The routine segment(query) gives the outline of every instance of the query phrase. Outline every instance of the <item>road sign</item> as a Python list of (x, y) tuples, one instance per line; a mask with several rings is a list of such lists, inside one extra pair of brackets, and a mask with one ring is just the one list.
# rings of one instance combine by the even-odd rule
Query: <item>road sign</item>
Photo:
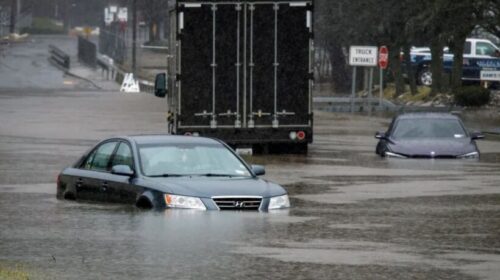
[(121, 92), (132, 93), (139, 93), (140, 91), (140, 86), (138, 80), (135, 79), (133, 74), (131, 73), (126, 73), (120, 90)]
[(374, 46), (351, 46), (349, 54), (349, 65), (354, 66), (361, 66), (370, 67), (377, 66), (378, 59), (378, 54), (377, 52), (378, 48)]
[(381, 69), (387, 69), (388, 66), (389, 54), (388, 48), (385, 46), (381, 46), (379, 50), (378, 64)]
[(482, 70), (480, 73), (480, 80), (483, 81), (500, 81), (500, 71), (490, 70)]

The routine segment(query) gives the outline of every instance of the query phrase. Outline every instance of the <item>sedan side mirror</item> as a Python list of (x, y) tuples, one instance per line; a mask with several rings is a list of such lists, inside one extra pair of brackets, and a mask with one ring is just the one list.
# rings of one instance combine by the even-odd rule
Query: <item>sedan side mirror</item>
[(156, 97), (165, 98), (165, 97), (167, 93), (167, 77), (165, 73), (159, 73), (161, 74), (157, 74), (155, 80), (155, 86), (154, 90), (155, 94)]
[(257, 176), (262, 176), (266, 174), (265, 169), (265, 167), (260, 165), (252, 165), (252, 169), (253, 173)]
[(386, 139), (386, 134), (383, 132), (376, 132), (375, 137), (377, 139)]
[(135, 174), (133, 170), (127, 165), (116, 165), (112, 167), (111, 173), (115, 175), (131, 177)]
[(480, 132), (475, 132), (471, 133), (471, 139), (474, 140), (481, 140), (485, 138), (485, 136)]

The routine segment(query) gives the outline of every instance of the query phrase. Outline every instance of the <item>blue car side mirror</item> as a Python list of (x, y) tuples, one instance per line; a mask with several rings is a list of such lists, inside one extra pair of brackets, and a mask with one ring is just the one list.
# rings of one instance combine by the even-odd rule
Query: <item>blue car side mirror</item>
[(471, 133), (471, 139), (474, 140), (481, 140), (485, 138), (485, 136), (480, 132), (475, 132)]
[(262, 176), (266, 174), (265, 169), (265, 167), (260, 165), (252, 165), (252, 169), (253, 173), (257, 176)]
[(377, 139), (384, 139), (386, 138), (386, 134), (383, 132), (376, 132), (375, 137)]
[(132, 177), (135, 174), (133, 170), (127, 165), (116, 165), (112, 167), (111, 173), (115, 175)]

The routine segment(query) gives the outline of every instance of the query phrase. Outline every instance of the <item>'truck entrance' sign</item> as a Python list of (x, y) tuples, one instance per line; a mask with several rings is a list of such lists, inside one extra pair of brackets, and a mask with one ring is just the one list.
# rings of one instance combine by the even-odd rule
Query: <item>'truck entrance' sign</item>
[(349, 53), (349, 65), (353, 67), (353, 75), (351, 99), (351, 113), (354, 113), (355, 98), (356, 88), (356, 81), (357, 67), (365, 67), (369, 68), (369, 83), (368, 87), (369, 105), (369, 112), (371, 115), (372, 107), (372, 95), (373, 75), (373, 71), (374, 67), (378, 65), (378, 47), (374, 46), (351, 46)]
[(374, 46), (351, 46), (349, 56), (349, 65), (354, 66), (361, 66), (370, 67), (377, 66), (378, 62), (378, 48)]

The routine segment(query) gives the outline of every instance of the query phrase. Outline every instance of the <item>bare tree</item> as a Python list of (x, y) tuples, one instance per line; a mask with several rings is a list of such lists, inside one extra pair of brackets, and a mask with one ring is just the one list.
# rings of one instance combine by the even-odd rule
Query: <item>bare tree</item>
[(160, 24), (165, 20), (168, 15), (168, 11), (169, 1), (163, 0), (138, 0), (138, 9), (142, 14), (146, 23), (147, 23), (149, 27), (150, 41), (152, 42), (160, 40)]

